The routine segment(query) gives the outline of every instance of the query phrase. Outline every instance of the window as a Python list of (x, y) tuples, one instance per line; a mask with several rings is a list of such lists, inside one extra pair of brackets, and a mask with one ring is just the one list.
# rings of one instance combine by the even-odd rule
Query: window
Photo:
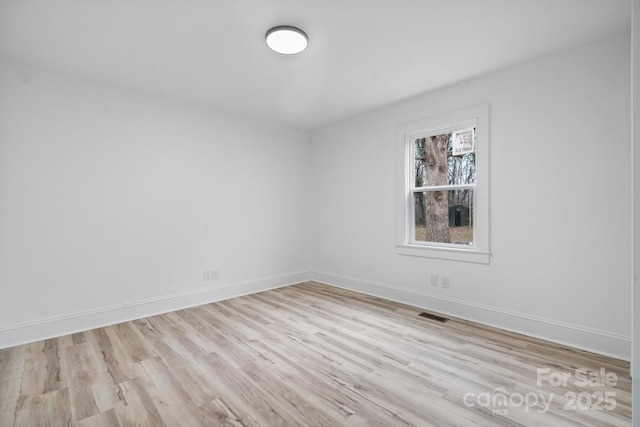
[(398, 162), (402, 167), (399, 175), (398, 222), (398, 254), (429, 257), (461, 261), (489, 263), (489, 170), (488, 105), (482, 105), (401, 126), (398, 137)]

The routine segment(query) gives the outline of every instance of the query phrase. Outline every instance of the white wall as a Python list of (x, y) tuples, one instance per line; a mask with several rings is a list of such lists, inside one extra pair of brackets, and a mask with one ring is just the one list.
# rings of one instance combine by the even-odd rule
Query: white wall
[[(630, 101), (629, 34), (625, 33), (600, 43), (477, 78), (384, 108), (312, 134), (315, 181), (316, 244), (314, 250), (314, 276), (317, 280), (381, 296), (620, 357), (629, 358), (630, 314), (630, 263), (631, 189), (629, 105)], [(490, 106), (491, 148), (491, 263), (487, 266), (397, 255), (395, 250), (396, 186), (394, 156), (396, 127), (400, 124), (487, 102)], [(428, 285), (431, 273), (451, 278), (449, 290)]]
[(634, 425), (640, 424), (640, 289), (640, 283), (637, 278), (640, 273), (640, 0), (632, 0), (632, 48), (631, 52), (632, 60), (632, 122), (633, 180), (633, 270), (632, 291), (633, 295), (632, 306), (632, 353), (631, 368), (633, 377), (632, 388), (632, 394), (633, 400), (632, 404)]
[[(82, 80), (5, 60), (0, 63), (0, 347), (168, 310), (300, 281), (311, 268), (307, 242), (310, 234), (308, 180), (310, 164), (309, 133)], [(220, 281), (203, 281), (203, 269), (220, 268)]]

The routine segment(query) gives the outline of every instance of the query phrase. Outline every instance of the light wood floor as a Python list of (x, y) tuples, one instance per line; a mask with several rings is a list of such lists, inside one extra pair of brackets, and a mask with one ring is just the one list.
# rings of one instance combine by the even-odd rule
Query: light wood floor
[[(442, 324), (418, 316), (419, 309), (310, 282), (13, 348), (0, 351), (0, 426), (420, 426), (582, 426), (631, 425), (629, 363), (454, 319)], [(595, 385), (607, 375), (617, 375), (616, 387)], [(570, 374), (566, 386), (549, 382), (561, 374)], [(537, 385), (538, 369), (547, 369), (548, 375)], [(580, 384), (589, 371), (590, 384)], [(551, 400), (548, 411), (543, 400)]]

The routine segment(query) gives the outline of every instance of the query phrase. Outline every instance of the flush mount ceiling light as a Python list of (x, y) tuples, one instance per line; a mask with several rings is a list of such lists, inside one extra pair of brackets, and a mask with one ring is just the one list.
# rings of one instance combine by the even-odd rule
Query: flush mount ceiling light
[(297, 27), (289, 26), (276, 26), (267, 31), (265, 36), (268, 47), (278, 53), (288, 55), (297, 54), (305, 50), (308, 45), (308, 38), (306, 33)]

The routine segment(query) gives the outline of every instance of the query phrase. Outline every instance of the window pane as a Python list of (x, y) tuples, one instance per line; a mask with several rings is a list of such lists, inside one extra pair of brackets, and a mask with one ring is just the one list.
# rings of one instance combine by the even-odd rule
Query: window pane
[(475, 128), (419, 138), (414, 141), (414, 155), (415, 187), (420, 187), (446, 185), (453, 185), (476, 184), (476, 175)]
[(458, 156), (452, 156), (448, 157), (447, 178), (449, 185), (454, 185), (475, 184), (476, 180), (476, 165), (475, 160), (476, 154), (474, 152)]
[(421, 187), (426, 186), (426, 167), (425, 163), (426, 157), (426, 138), (420, 138), (415, 140), (414, 147), (414, 156), (415, 162), (414, 161), (415, 178), (415, 187)]
[(473, 189), (461, 189), (459, 190), (418, 192), (414, 194), (415, 218), (415, 228), (414, 237), (415, 241), (420, 241), (440, 243), (448, 243), (468, 245), (473, 244)]

